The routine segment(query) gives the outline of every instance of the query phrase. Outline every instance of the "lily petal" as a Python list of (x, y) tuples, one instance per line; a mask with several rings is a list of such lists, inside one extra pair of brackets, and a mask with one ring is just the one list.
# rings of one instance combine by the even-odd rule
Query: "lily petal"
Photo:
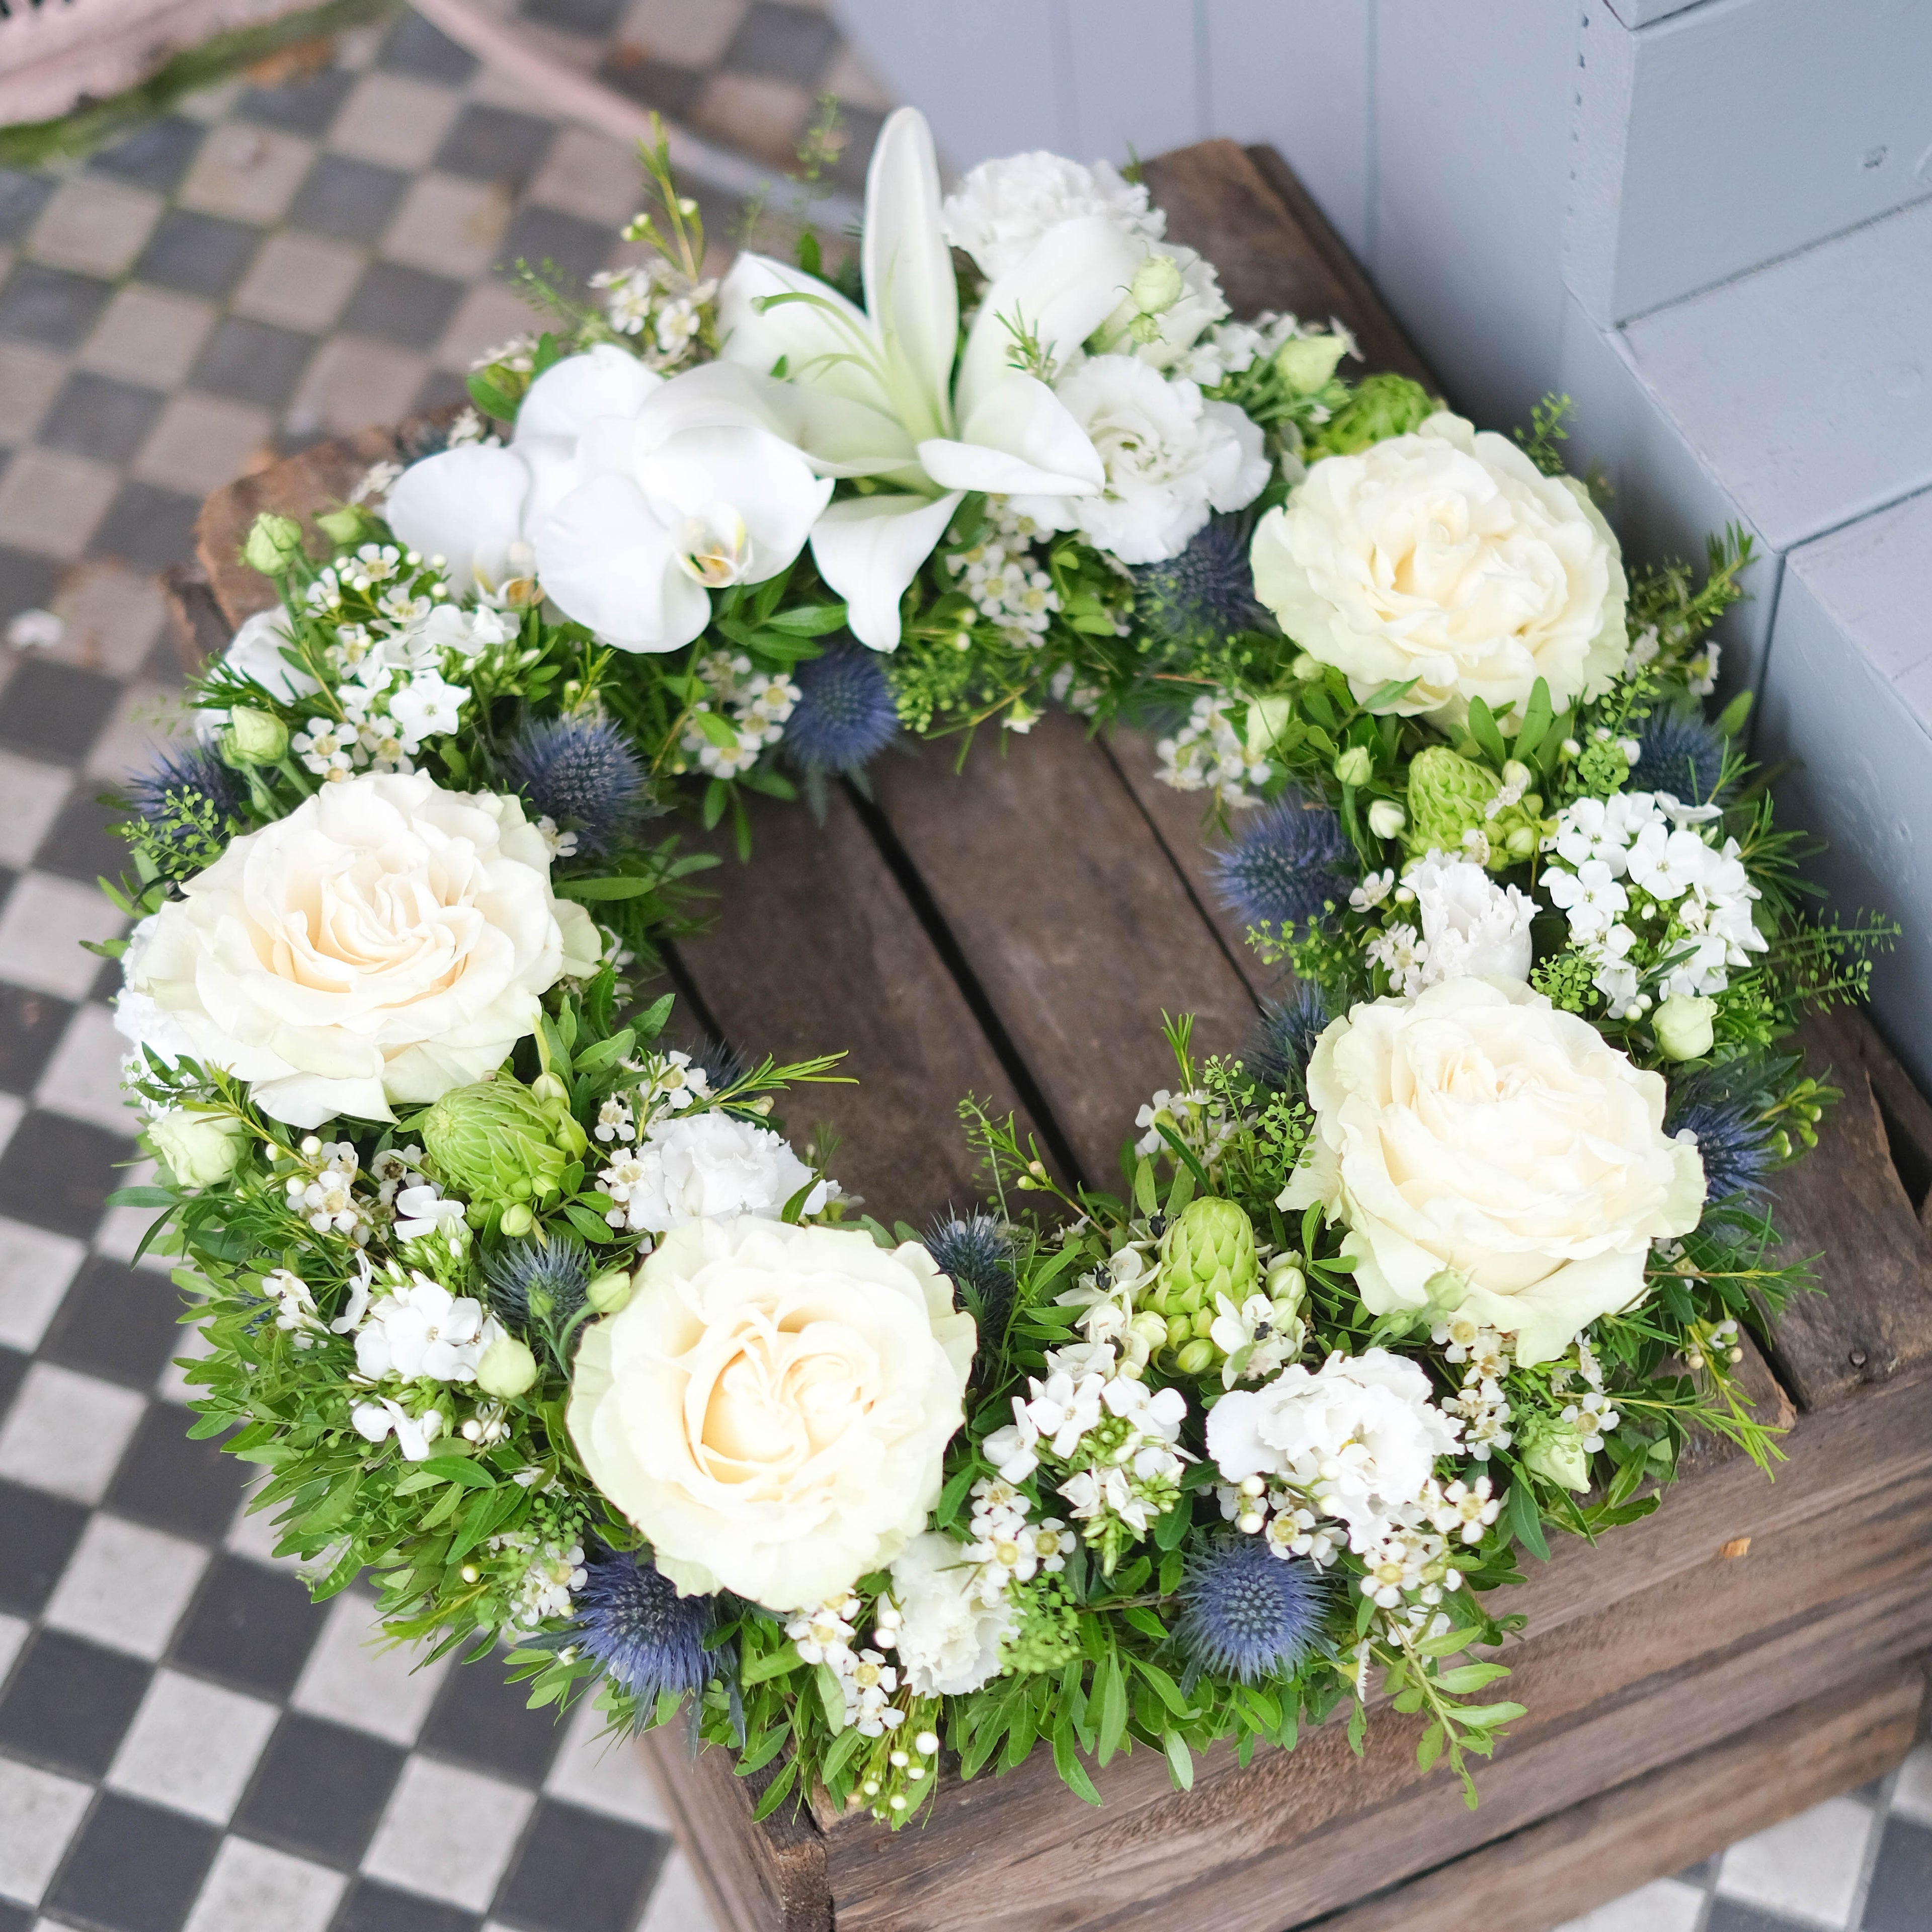
[(895, 494), (856, 497), (832, 504), (820, 518), (812, 536), (812, 550), (820, 575), (848, 604), (848, 626), (860, 641), (881, 652), (896, 650), (901, 637), (901, 599), (925, 560), (939, 542), (964, 493), (956, 490), (936, 499)]
[(453, 592), (460, 596), (473, 588), (478, 569), (494, 583), (503, 577), (510, 546), (525, 536), (525, 513), (532, 487), (532, 471), (520, 454), (512, 449), (469, 444), (442, 452), (409, 466), (389, 492), (386, 514), (392, 529), (404, 544), (427, 556), (440, 555), (447, 561)]
[(710, 596), (676, 563), (674, 538), (635, 482), (615, 474), (592, 478), (566, 497), (536, 538), (537, 568), (544, 591), (564, 614), (620, 648), (644, 652), (679, 649), (700, 636), (711, 616)]
[(1017, 494), (1079, 496), (1096, 494), (1105, 484), (1104, 463), (1085, 430), (1044, 382), (1017, 371), (1010, 371), (982, 391), (956, 441), (933, 440), (919, 445), (920, 462), (933, 481), (946, 488)]
[(868, 171), (862, 266), (868, 312), (886, 347), (888, 386), (899, 418), (918, 435), (944, 437), (951, 433), (951, 380), (958, 337), (957, 285), (944, 228), (938, 169), (930, 128), (917, 110), (903, 106), (886, 118), (876, 142)]
[(826, 283), (767, 256), (748, 252), (738, 256), (722, 282), (718, 298), (722, 358), (769, 376), (782, 363), (785, 378), (840, 395), (889, 416), (894, 414), (883, 383), (883, 354), (876, 328), (866, 314)]
[(518, 446), (533, 436), (553, 436), (574, 440), (596, 418), (605, 416), (634, 416), (651, 392), (663, 386), (665, 379), (646, 368), (634, 354), (605, 343), (556, 363), (531, 384), (519, 410), (514, 438)]
[(728, 506), (742, 520), (753, 549), (742, 581), (763, 582), (794, 560), (832, 496), (832, 482), (815, 477), (801, 454), (780, 439), (760, 428), (740, 428), (694, 430), (671, 438), (656, 450), (639, 449), (630, 472), (674, 532), (681, 518), (701, 514), (713, 505)]

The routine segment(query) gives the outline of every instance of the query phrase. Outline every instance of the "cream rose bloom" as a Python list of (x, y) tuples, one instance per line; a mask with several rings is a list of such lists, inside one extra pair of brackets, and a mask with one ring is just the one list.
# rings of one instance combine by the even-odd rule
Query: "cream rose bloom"
[(671, 1232), (644, 1263), (630, 1304), (586, 1331), (577, 1354), (568, 1427), (592, 1481), (651, 1542), (658, 1568), (686, 1594), (728, 1589), (777, 1612), (815, 1607), (893, 1558), (920, 1532), (940, 1490), (943, 1450), (963, 1420), (963, 1397), (976, 1340), (972, 1317), (953, 1310), (952, 1286), (917, 1243), (886, 1252), (864, 1234), (742, 1216), (728, 1222), (694, 1221)]
[(1666, 1086), (1660, 1075), (1638, 1070), (1589, 1024), (1521, 983), (1465, 977), (1441, 982), (1414, 998), (1360, 1004), (1324, 1030), (1310, 1061), (1307, 1088), (1316, 1124), (1309, 1153), (1280, 1198), (1284, 1209), (1319, 1204), (1349, 1229), (1343, 1244), (1365, 1305), (1377, 1315), (1425, 1304), (1432, 1280), (1448, 1270), (1467, 1285), (1462, 1307), (1481, 1322), (1515, 1335), (1518, 1360), (1531, 1365), (1553, 1358), (1591, 1322), (1639, 1298), (1650, 1243), (1690, 1231), (1700, 1219), (1706, 1184), (1696, 1148), (1663, 1132)]
[(1317, 659), (1342, 669), (1358, 699), (1390, 681), (1420, 680), (1388, 710), (1459, 722), (1478, 694), (1497, 712), (1514, 704), (1519, 720), (1538, 676), (1546, 680), (1556, 709), (1601, 692), (1624, 664), (1626, 579), (1614, 534), (1578, 482), (1545, 476), (1508, 440), (1444, 411), (1430, 418), (1417, 431), (1316, 462), (1286, 505), (1262, 518), (1251, 550), (1257, 593), (1293, 640)]
[(312, 1128), (338, 1114), (386, 1120), (393, 1102), (424, 1103), (492, 1072), (536, 1023), (539, 995), (563, 974), (593, 972), (601, 951), (596, 928), (582, 908), (552, 894), (548, 848), (514, 797), (448, 793), (424, 775), (364, 775), (326, 786), (284, 818), (239, 838), (144, 926), (144, 941), (129, 967), (124, 1030), (141, 1034), (145, 1014), (186, 1052), (245, 1081), (264, 1112), (293, 1126)]

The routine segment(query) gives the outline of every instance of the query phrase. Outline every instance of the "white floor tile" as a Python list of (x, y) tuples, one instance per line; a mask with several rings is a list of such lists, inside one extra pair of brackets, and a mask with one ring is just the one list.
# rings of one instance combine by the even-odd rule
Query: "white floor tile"
[[(130, 1264), (142, 1241), (157, 1217), (157, 1210), (152, 1208), (122, 1207), (106, 1209), (96, 1228), (93, 1244), (96, 1251)], [(158, 1170), (154, 1162), (140, 1160), (118, 1171), (118, 1185), (128, 1187), (152, 1184)], [(150, 1246), (136, 1265), (165, 1274), (179, 1264), (178, 1258), (160, 1253)]]
[(0, 1895), (30, 1905), (36, 1904), (57, 1867), (92, 1797), (89, 1786), (0, 1757)]
[(99, 1502), (147, 1403), (142, 1395), (50, 1364), (38, 1361), (29, 1368), (0, 1433), (0, 1476), (90, 1504)]
[(154, 1660), (161, 1656), (210, 1557), (205, 1548), (182, 1539), (102, 1513), (92, 1516), (44, 1614), (46, 1623), (97, 1643)]
[(185, 1932), (324, 1932), (347, 1881), (343, 1876), (315, 1864), (243, 1839), (230, 1837), (224, 1841), (185, 1928)]
[(108, 1775), (107, 1783), (120, 1790), (218, 1826), (227, 1823), (278, 1720), (275, 1706), (165, 1669), (156, 1673)]
[(290, 1701), (296, 1708), (370, 1732), (400, 1745), (412, 1744), (449, 1664), (447, 1659), (418, 1671), (412, 1670), (417, 1653), (407, 1648), (379, 1648), (370, 1598), (358, 1591), (344, 1593), (334, 1600), (322, 1636), (311, 1652)]
[(77, 1240), (0, 1216), (0, 1343), (28, 1353), (37, 1348), (87, 1250)]
[(71, 788), (73, 780), (68, 771), (6, 752), (0, 752), (0, 864), (17, 869), (28, 866)]
[[(1701, 1889), (1667, 1877), (1649, 1883), (1556, 1929), (1556, 1932), (1694, 1932), (1706, 1896)], [(644, 1932), (658, 1932), (647, 1920)]]
[(582, 1699), (567, 1723), (565, 1736), (544, 1788), (548, 1794), (593, 1810), (668, 1834), (671, 1826), (644, 1764), (640, 1748), (635, 1742), (598, 1736), (605, 1722), (588, 1696)]
[(1900, 1768), (1892, 1801), (1892, 1809), (1895, 1814), (1919, 1823), (1932, 1825), (1932, 1744), (1921, 1744), (1907, 1757)]
[(29, 870), (19, 879), (0, 914), (0, 980), (74, 1000), (85, 997), (102, 968), (103, 960), (82, 949), (82, 940), (101, 942), (117, 936), (125, 922), (95, 886)]
[(174, 1354), (158, 1377), (154, 1393), (161, 1400), (183, 1406), (208, 1394), (206, 1387), (188, 1382), (185, 1370), (177, 1365), (180, 1360), (204, 1359), (212, 1351), (205, 1324), (196, 1324), (178, 1328)]
[(1717, 1886), (1718, 1894), (1773, 1912), (1839, 1928), (1846, 1925), (1854, 1904), (1874, 1817), (1868, 1807), (1847, 1796), (1826, 1802), (1732, 1846), (1724, 1856)]
[(488, 1906), (534, 1800), (532, 1795), (490, 1778), (420, 1757), (410, 1758), (362, 1866), (365, 1873), (386, 1882), (478, 1911)]
[[(682, 1850), (674, 1851), (660, 1873), (638, 1932), (719, 1932), (718, 1924), (693, 1869)], [(1646, 1928), (1646, 1932), (1664, 1932), (1662, 1928)]]
[(224, 1547), (233, 1552), (270, 1566), (292, 1572), (299, 1567), (300, 1559), (294, 1557), (276, 1558), (274, 1550), (280, 1533), (274, 1520), (286, 1504), (280, 1504), (250, 1514), (247, 1508), (246, 1495), (224, 1538)]
[(136, 1118), (128, 1106), (121, 1084), (122, 1070), (129, 1042), (115, 1030), (112, 1011), (104, 1005), (88, 1000), (76, 1009), (38, 1085), (34, 1096), (37, 1106), (98, 1126), (110, 1132), (130, 1138), (139, 1129)]
[(27, 1102), (20, 1096), (0, 1093), (0, 1151), (3, 1151), (27, 1112)]

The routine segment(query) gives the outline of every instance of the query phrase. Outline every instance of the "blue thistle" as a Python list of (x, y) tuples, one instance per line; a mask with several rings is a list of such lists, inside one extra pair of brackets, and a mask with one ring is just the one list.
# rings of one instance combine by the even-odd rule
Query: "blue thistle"
[(124, 828), (124, 835), (146, 848), (163, 874), (182, 879), (203, 869), (220, 854), (230, 822), (239, 816), (247, 799), (246, 787), (240, 777), (210, 748), (195, 746), (160, 752), (154, 770), (126, 782), (125, 799), (136, 817)]
[(1318, 988), (1300, 985), (1289, 998), (1268, 1004), (1242, 1058), (1244, 1067), (1266, 1087), (1277, 1092), (1298, 1094), (1305, 1090), (1306, 1070), (1316, 1042), (1330, 1019), (1325, 1002)]
[(685, 1041), (679, 1049), (688, 1054), (693, 1068), (704, 1072), (711, 1092), (715, 1094), (731, 1088), (746, 1078), (752, 1070), (752, 1063), (735, 1048), (724, 1041), (706, 1036), (700, 1040)]
[(1255, 596), (1249, 552), (1252, 526), (1247, 518), (1234, 514), (1211, 518), (1178, 557), (1132, 570), (1138, 587), (1137, 614), (1143, 626), (1163, 644), (1198, 648), (1248, 631), (1271, 628), (1271, 621)]
[(637, 753), (616, 726), (601, 718), (561, 717), (526, 722), (504, 751), (501, 770), (509, 786), (528, 796), (537, 812), (578, 835), (578, 853), (586, 856), (602, 856), (616, 844), (643, 812), (647, 802), (645, 773)]
[(560, 1330), (583, 1305), (590, 1276), (584, 1250), (572, 1238), (536, 1235), (512, 1240), (485, 1258), (482, 1264), (491, 1309), (502, 1322), (522, 1331), (535, 1327)]
[(1658, 710), (1642, 721), (1638, 731), (1639, 755), (1627, 782), (1629, 790), (1669, 792), (1685, 802), (1704, 803), (1713, 800), (1719, 787), (1726, 747), (1725, 739), (1697, 712)]
[(1712, 1204), (1736, 1195), (1762, 1198), (1766, 1178), (1778, 1161), (1771, 1127), (1762, 1118), (1763, 1107), (1754, 1100), (1738, 1097), (1692, 1098), (1673, 1107), (1666, 1122), (1666, 1131), (1673, 1136), (1688, 1128), (1694, 1135), (1706, 1178), (1706, 1203)]
[(977, 1324), (981, 1352), (997, 1352), (1004, 1338), (1016, 1292), (1015, 1256), (1011, 1238), (1000, 1222), (991, 1214), (979, 1212), (964, 1216), (950, 1215), (936, 1220), (925, 1237), (925, 1244), (935, 1264), (956, 1283)]
[(657, 1570), (649, 1552), (596, 1552), (587, 1564), (586, 1581), (576, 1594), (577, 1617), (573, 1634), (578, 1648), (602, 1661), (610, 1677), (633, 1694), (646, 1712), (662, 1692), (682, 1694), (700, 1690), (710, 1677), (729, 1664), (726, 1654), (707, 1652), (704, 1646), (713, 1617), (714, 1599), (706, 1596), (680, 1597), (674, 1586)]
[(1246, 815), (1234, 845), (1215, 854), (1215, 878), (1223, 902), (1248, 924), (1300, 925), (1322, 918), (1325, 903), (1340, 896), (1342, 867), (1352, 857), (1352, 849), (1334, 811), (1290, 787), (1277, 803)]
[(1277, 1557), (1258, 1537), (1222, 1537), (1212, 1540), (1187, 1563), (1174, 1634), (1192, 1670), (1246, 1682), (1290, 1676), (1316, 1648), (1327, 1608), (1328, 1592), (1318, 1570), (1303, 1559)]
[(853, 640), (835, 643), (820, 656), (800, 664), (793, 675), (802, 694), (784, 728), (784, 754), (794, 766), (808, 773), (851, 775), (860, 770), (898, 734), (899, 723), (892, 692), (878, 654)]

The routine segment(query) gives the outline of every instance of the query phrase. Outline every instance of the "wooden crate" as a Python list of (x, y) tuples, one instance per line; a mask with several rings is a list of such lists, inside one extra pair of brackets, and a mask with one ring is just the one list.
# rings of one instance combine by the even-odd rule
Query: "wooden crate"
[[(1079, 1804), (1039, 1754), (1008, 1776), (944, 1784), (926, 1820), (900, 1834), (818, 1807), (752, 1824), (749, 1792), (718, 1751), (691, 1760), (676, 1727), (644, 1745), (683, 1839), (730, 1932), (1154, 1928), (1189, 1916), (1226, 1932), (1277, 1932), (1304, 1925), (1532, 1932), (1886, 1770), (1909, 1748), (1924, 1688), (1913, 1659), (1932, 1649), (1932, 1261), (1918, 1210), (1932, 1177), (1932, 1113), (1864, 1018), (1840, 1015), (1807, 1028), (1807, 1055), (1846, 1090), (1813, 1156), (1783, 1178), (1778, 1219), (1795, 1252), (1822, 1252), (1828, 1297), (1802, 1298), (1744, 1371), (1763, 1414), (1790, 1423), (1789, 1459), (1774, 1483), (1722, 1445), (1700, 1445), (1660, 1512), (1596, 1547), (1564, 1544), (1508, 1605), (1528, 1617), (1510, 1693), (1530, 1708), (1480, 1778), (1474, 1815), (1448, 1778), (1416, 1772), (1417, 1720), (1381, 1712), (1359, 1759), (1334, 1724), (1241, 1770), (1224, 1750), (1204, 1757), (1191, 1794), (1174, 1792), (1159, 1754), (1140, 1751), (1096, 1774), (1104, 1808)], [(1161, 1012), (1192, 1010), (1204, 1051), (1238, 1049), (1271, 982), (1215, 907), (1192, 802), (1154, 782), (1152, 746), (1136, 733), (1090, 740), (1074, 720), (1049, 716), (1024, 743), (976, 745), (962, 779), (945, 746), (878, 761), (873, 801), (836, 790), (822, 827), (801, 808), (754, 802), (752, 862), (728, 862), (717, 923), (671, 962), (690, 1024), (781, 1057), (845, 1046), (860, 1085), (812, 1094), (788, 1123), (796, 1132), (820, 1114), (841, 1134), (840, 1177), (884, 1217), (916, 1220), (974, 1193), (952, 1103), (968, 1090), (1019, 1112), (1066, 1173), (1108, 1182), (1135, 1108), (1166, 1076)], [(1238, 310), (1273, 307), (1348, 321), (1372, 365), (1422, 373), (1414, 355), (1277, 156), (1215, 142), (1148, 164), (1172, 232), (1215, 259)], [(306, 515), (340, 496), (394, 439), (374, 430), (275, 466), (211, 498), (200, 526), (203, 574), (174, 586), (186, 650), (198, 656), (266, 598), (264, 584), (235, 562), (239, 537), (261, 508)]]

